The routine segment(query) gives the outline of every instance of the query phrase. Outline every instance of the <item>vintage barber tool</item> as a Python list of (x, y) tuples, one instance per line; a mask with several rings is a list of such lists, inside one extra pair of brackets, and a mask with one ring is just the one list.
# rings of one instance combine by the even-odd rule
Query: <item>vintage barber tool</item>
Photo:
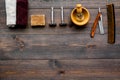
[(109, 1), (111, 0), (107, 0), (107, 6), (106, 4), (107, 8), (107, 12), (108, 24), (108, 43), (113, 44), (115, 43), (115, 26), (116, 28), (115, 21), (115, 17), (114, 4)]
[(90, 35), (92, 39), (93, 38), (94, 38), (95, 33), (98, 22), (100, 17), (101, 13), (98, 12), (97, 16), (92, 27)]
[(95, 32), (97, 27), (97, 23), (99, 25), (100, 33), (100, 34), (104, 34), (103, 24), (102, 19), (102, 14), (100, 9), (100, 7), (96, 18), (92, 27), (90, 35), (92, 39), (93, 37), (94, 39)]
[(31, 15), (31, 25), (32, 27), (45, 26), (45, 15), (43, 14), (39, 15)]
[(17, 1), (15, 0), (10, 1), (12, 0), (5, 0), (5, 4), (6, 12), (6, 23), (7, 27), (12, 28), (14, 28), (16, 24), (16, 8), (17, 4), (16, 6)]
[(62, 6), (61, 9), (61, 24), (60, 22), (59, 26), (67, 26), (67, 23), (64, 22), (64, 10)]
[(90, 17), (90, 13), (89, 13), (88, 9), (87, 9), (80, 4), (76, 4), (76, 7), (72, 10), (71, 15), (71, 20), (74, 24), (78, 26), (82, 26), (86, 25), (89, 21)]
[(104, 34), (103, 22), (101, 9), (100, 7), (98, 12), (101, 13), (98, 23), (99, 28), (100, 32), (100, 34), (104, 35), (102, 34)]
[(55, 27), (57, 25), (54, 21), (54, 9), (55, 8), (51, 7), (51, 23), (48, 25), (51, 27)]
[[(30, 0), (15, 0), (17, 1), (16, 6), (17, 4), (16, 9), (17, 7), (16, 12), (16, 27), (25, 28), (27, 27), (28, 23), (28, 1)], [(11, 1), (12, 1), (13, 0), (11, 0)]]

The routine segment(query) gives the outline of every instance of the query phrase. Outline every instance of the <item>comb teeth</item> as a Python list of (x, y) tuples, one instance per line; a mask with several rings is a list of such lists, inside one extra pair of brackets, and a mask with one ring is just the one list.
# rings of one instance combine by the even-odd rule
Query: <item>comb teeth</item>
[(115, 26), (116, 28), (115, 21), (115, 17), (114, 4), (108, 4), (107, 7), (107, 11), (108, 25), (108, 43), (113, 44), (115, 43)]

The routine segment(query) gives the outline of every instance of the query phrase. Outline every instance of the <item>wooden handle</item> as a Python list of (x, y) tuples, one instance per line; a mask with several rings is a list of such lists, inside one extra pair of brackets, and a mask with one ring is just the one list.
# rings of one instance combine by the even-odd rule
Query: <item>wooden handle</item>
[(94, 38), (95, 33), (98, 22), (98, 21), (100, 17), (101, 13), (98, 13), (93, 25), (91, 31), (91, 35), (90, 33), (91, 38)]

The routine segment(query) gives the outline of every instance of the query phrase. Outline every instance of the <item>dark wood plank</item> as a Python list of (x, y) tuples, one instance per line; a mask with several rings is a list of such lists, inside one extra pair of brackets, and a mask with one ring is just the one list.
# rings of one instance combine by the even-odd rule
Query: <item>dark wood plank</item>
[[(68, 34), (64, 35), (60, 34), (61, 35), (17, 35), (17, 36), (21, 41), (22, 42), (15, 40), (13, 37), (16, 35), (0, 35), (0, 42), (1, 40), (0, 49), (0, 59), (72, 59), (89, 58), (109, 58), (113, 59), (116, 58), (120, 58), (120, 35), (117, 35), (116, 44), (112, 45), (109, 45), (107, 42), (107, 35), (102, 35), (96, 34), (94, 39), (91, 39), (89, 35), (90, 34)], [(23, 43), (24, 47), (22, 47), (21, 43)]]
[[(101, 1), (97, 0), (29, 0), (30, 8), (50, 8), (51, 6), (55, 6), (57, 8), (61, 7), (59, 6), (64, 6), (66, 8), (73, 8), (76, 4), (81, 3), (82, 5), (87, 7), (88, 8), (98, 8), (99, 6), (103, 8), (106, 8), (106, 4), (107, 4), (106, 0), (99, 0)], [(115, 0), (111, 0), (115, 5), (116, 8), (119, 8), (120, 7), (119, 2), (120, 1)]]
[(22, 60), (4, 61), (0, 61), (0, 68), (1, 68), (0, 72), (0, 76), (1, 80), (5, 80), (9, 79), (10, 80), (14, 79), (21, 80), (21, 79), (26, 80), (27, 78), (31, 80), (34, 79), (46, 79), (50, 80), (52, 79), (57, 80), (61, 79), (63, 80), (70, 79), (74, 79), (75, 77), (75, 80), (79, 79), (88, 80), (96, 80), (96, 79), (100, 80), (104, 79), (105, 80), (109, 79), (111, 80), (115, 80), (113, 79), (119, 80), (120, 78), (120, 60), (118, 59), (86, 59), (82, 59), (80, 60), (25, 60), (27, 61)]
[[(84, 6), (88, 8), (98, 8), (100, 6), (102, 8), (106, 8), (106, 2), (107, 4), (106, 0), (99, 0), (101, 1), (97, 0), (73, 0), (75, 1), (71, 0), (28, 0), (29, 2), (29, 9), (30, 9), (34, 8), (32, 9), (39, 8), (51, 8), (49, 7), (53, 6), (57, 8), (61, 7), (59, 6), (64, 6), (66, 8), (74, 8), (75, 5), (79, 3), (80, 3)], [(118, 8), (119, 10), (120, 6), (119, 3), (120, 5), (120, 2), (117, 0), (110, 0), (115, 4), (115, 8)], [(0, 3), (1, 4), (0, 7), (4, 7), (5, 0), (1, 0)]]

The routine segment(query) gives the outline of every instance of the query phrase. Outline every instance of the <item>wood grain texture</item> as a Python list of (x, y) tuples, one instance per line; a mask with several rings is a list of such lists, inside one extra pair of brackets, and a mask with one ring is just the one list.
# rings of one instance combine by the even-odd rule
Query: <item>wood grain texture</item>
[[(17, 35), (24, 43), (25, 46), (22, 49), (18, 40), (17, 42), (14, 38), (15, 35), (10, 35), (12, 36), (6, 35), (0, 36), (1, 45), (0, 43), (1, 50), (0, 55), (0, 59), (72, 59), (89, 58), (120, 58), (120, 53), (119, 55), (120, 49), (120, 40), (116, 42), (116, 44), (115, 45), (111, 45), (107, 44), (107, 37), (105, 35), (101, 36), (102, 35), (97, 34), (94, 39), (91, 39), (89, 35), (87, 34), (69, 34), (64, 35), (60, 34), (61, 35)], [(118, 40), (120, 36), (117, 36)]]
[(102, 59), (95, 59), (97, 60), (89, 59), (82, 59), (80, 60), (36, 60), (25, 60), (27, 61), (22, 60), (10, 61), (12, 60), (4, 61), (0, 61), (0, 67), (2, 70), (0, 72), (0, 77), (5, 79), (6, 80), (10, 78), (11, 79), (20, 78), (17, 80), (21, 80), (21, 79), (25, 80), (26, 78), (30, 79), (34, 79), (36, 80), (37, 78), (42, 79), (40, 78), (47, 79), (53, 79), (57, 80), (62, 79), (62, 80), (71, 79), (82, 79), (83, 77), (83, 80), (92, 80), (99, 79), (97, 80), (104, 78), (102, 79), (106, 80), (105, 77), (107, 77), (107, 79), (114, 80), (116, 78), (118, 80), (120, 79), (120, 61), (119, 59), (108, 59), (110, 60)]
[[(116, 28), (116, 43), (113, 45), (108, 44), (107, 41), (107, 19), (106, 4), (106, 0), (28, 0), (29, 2), (29, 12), (28, 25), (26, 29), (8, 29), (6, 25), (6, 14), (4, 0), (0, 0), (0, 80), (120, 80), (120, 26), (120, 14), (119, 16), (120, 10), (120, 1), (118, 0), (111, 0), (115, 4)], [(76, 26), (71, 23), (70, 16), (71, 11), (75, 6), (78, 3), (80, 3), (90, 11), (91, 17), (90, 22), (85, 26), (81, 28), (76, 28)], [(97, 28), (95, 37), (92, 40), (90, 37), (90, 31), (96, 16), (98, 12), (98, 8), (100, 5), (103, 16), (103, 22), (105, 31), (105, 35), (100, 35), (98, 27)], [(64, 15), (65, 21), (69, 25), (65, 27), (60, 27), (58, 26), (54, 28), (49, 27), (51, 8), (50, 10), (51, 5), (55, 7), (55, 21), (58, 25), (60, 22), (60, 7), (63, 6), (65, 10), (64, 11)], [(35, 15), (37, 14), (45, 14), (46, 16), (46, 26), (42, 28), (32, 28), (30, 25), (30, 17), (31, 15)]]
[[(83, 4), (82, 5), (87, 7), (88, 8), (98, 8), (100, 6), (102, 8), (106, 8), (105, 4), (106, 5), (107, 4), (106, 0), (99, 0), (101, 1), (97, 0), (29, 0), (29, 3), (33, 3), (29, 5), (31, 9), (32, 8), (50, 8), (51, 6), (55, 6), (57, 8), (61, 7), (59, 6), (64, 6), (66, 8), (74, 8), (75, 5), (79, 3)], [(120, 7), (119, 3), (120, 3), (119, 1), (115, 0), (111, 0), (116, 6), (114, 7), (119, 8)]]

